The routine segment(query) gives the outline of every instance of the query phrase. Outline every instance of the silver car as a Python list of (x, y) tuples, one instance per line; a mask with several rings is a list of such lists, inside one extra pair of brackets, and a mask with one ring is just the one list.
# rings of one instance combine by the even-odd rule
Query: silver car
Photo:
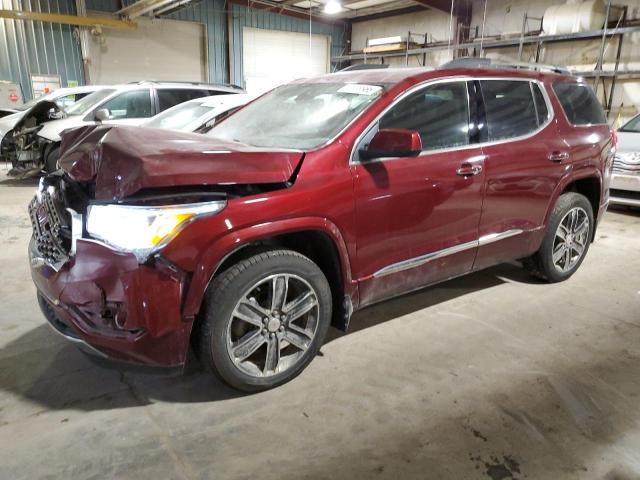
[(618, 148), (614, 159), (613, 172), (610, 188), (610, 203), (631, 206), (640, 207), (640, 113), (628, 122), (618, 130)]

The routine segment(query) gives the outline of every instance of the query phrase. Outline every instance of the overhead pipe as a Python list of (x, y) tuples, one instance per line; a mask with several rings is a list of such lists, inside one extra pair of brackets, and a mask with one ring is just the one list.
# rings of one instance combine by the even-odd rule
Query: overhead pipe
[(160, 15), (165, 13), (171, 10), (185, 5), (192, 2), (194, 0), (179, 0), (176, 4), (172, 4), (164, 7), (158, 11), (154, 12), (156, 15)]
[(172, 3), (177, 3), (178, 0), (139, 0), (139, 1), (114, 13), (116, 14), (131, 19), (133, 19), (155, 10), (166, 6)]

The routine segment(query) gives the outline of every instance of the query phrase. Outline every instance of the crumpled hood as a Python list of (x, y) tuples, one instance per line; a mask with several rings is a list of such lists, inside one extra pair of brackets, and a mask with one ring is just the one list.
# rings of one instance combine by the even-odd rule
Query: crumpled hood
[(143, 189), (174, 186), (253, 184), (266, 184), (283, 183), (290, 179), (303, 156), (303, 152), (266, 150), (224, 141), (198, 134), (175, 132), (149, 128), (106, 125), (92, 125), (66, 131), (62, 135), (60, 166), (74, 180), (83, 183), (95, 182), (95, 199), (100, 200), (120, 200)]

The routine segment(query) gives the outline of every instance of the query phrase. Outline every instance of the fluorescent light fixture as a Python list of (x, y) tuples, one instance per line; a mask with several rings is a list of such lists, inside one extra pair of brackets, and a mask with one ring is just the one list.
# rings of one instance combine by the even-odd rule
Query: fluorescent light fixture
[(325, 4), (324, 9), (324, 13), (331, 14), (336, 14), (342, 11), (342, 6), (339, 1), (335, 0), (330, 0)]

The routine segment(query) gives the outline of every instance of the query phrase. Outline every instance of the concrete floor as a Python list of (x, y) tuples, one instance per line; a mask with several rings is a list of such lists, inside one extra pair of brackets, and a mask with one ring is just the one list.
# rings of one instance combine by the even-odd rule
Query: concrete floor
[(373, 479), (639, 479), (640, 467), (640, 212), (609, 211), (582, 269), (570, 281), (552, 286), (535, 282), (514, 265), (503, 265), (370, 308), (355, 315), (349, 335), (332, 332), (320, 355), (298, 379), (276, 390), (244, 397), (198, 371), (172, 378), (119, 372), (96, 365), (50, 330), (38, 309), (25, 255), (30, 229), (25, 207), (34, 190), (35, 181), (7, 181), (3, 171), (0, 180), (0, 411), (0, 479), (78, 478), (263, 479)]

